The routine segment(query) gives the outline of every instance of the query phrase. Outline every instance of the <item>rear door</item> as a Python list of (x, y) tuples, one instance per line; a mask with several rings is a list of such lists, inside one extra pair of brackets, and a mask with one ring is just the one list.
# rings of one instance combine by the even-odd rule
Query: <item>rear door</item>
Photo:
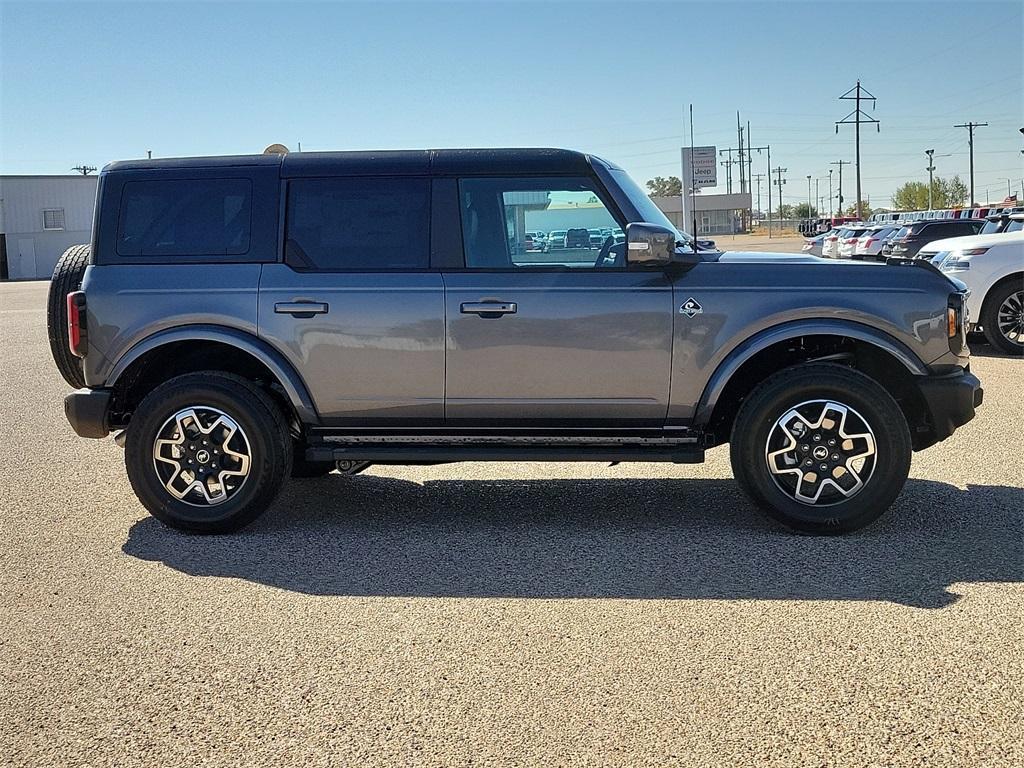
[(662, 425), (667, 415), (673, 321), (671, 284), (663, 271), (626, 269), (624, 243), (616, 244), (613, 235), (595, 249), (584, 243), (546, 253), (520, 252), (516, 247), (526, 229), (562, 230), (624, 227), (626, 222), (606, 200), (593, 179), (579, 177), (550, 178), (465, 178), (450, 188), (458, 196), (453, 227), (462, 227), (463, 250), (445, 271), (447, 332), (446, 417), (449, 424), (480, 424), (509, 426)]
[(442, 424), (443, 420), (444, 376), (444, 295), (441, 274), (429, 268), (430, 184), (428, 178), (338, 176), (287, 180), (283, 263), (264, 265), (259, 291), (259, 334), (283, 352), (304, 378), (320, 417), (328, 425)]

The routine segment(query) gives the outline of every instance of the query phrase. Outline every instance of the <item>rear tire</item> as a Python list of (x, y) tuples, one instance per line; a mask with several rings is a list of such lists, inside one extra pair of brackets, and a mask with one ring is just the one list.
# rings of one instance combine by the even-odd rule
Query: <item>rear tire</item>
[(987, 297), (983, 308), (981, 320), (985, 336), (991, 345), (1008, 354), (1018, 356), (1024, 355), (1024, 299), (1024, 286), (1018, 278), (993, 286)]
[(49, 288), (47, 303), (47, 331), (52, 355), (58, 369), (65, 381), (73, 387), (80, 388), (85, 386), (82, 360), (71, 353), (68, 344), (67, 294), (80, 289), (91, 251), (91, 244), (74, 245), (67, 249), (55, 265)]
[(782, 370), (759, 385), (745, 401), (734, 422), (730, 445), (732, 469), (743, 490), (773, 519), (794, 530), (817, 534), (839, 534), (858, 530), (880, 517), (900, 493), (908, 476), (912, 450), (909, 428), (897, 403), (883, 387), (860, 371), (833, 364), (809, 363)]
[(292, 442), (284, 415), (267, 392), (242, 377), (214, 370), (178, 376), (157, 387), (140, 402), (126, 433), (125, 462), (129, 480), (140, 501), (153, 516), (168, 526), (195, 533), (224, 533), (238, 530), (256, 519), (273, 502), (292, 466)]

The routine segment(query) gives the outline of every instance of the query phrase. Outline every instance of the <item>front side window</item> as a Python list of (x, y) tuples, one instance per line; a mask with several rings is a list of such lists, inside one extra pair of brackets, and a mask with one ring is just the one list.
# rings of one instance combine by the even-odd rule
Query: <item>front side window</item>
[(348, 178), (300, 179), (289, 182), (285, 242), (285, 261), (295, 269), (317, 271), (381, 271), (426, 269), (429, 264), (429, 182), (421, 178)]
[[(625, 263), (625, 245), (618, 233), (620, 226), (589, 180), (584, 178), (485, 178), (481, 179), (463, 179), (460, 183), (460, 202), (466, 267), (483, 269), (577, 268), (582, 269), (623, 267)], [(547, 232), (544, 238), (531, 237), (528, 233)]]
[(252, 187), (249, 179), (188, 179), (184, 180), (139, 181), (126, 182), (122, 193), (117, 236), (117, 253), (122, 256), (195, 256), (240, 255), (248, 252), (250, 241)]

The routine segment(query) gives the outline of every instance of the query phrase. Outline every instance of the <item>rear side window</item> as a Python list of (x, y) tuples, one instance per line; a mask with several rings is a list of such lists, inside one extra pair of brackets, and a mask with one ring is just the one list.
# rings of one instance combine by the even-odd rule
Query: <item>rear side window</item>
[(164, 256), (199, 257), (246, 254), (250, 247), (252, 188), (249, 179), (179, 179), (181, 180), (131, 181), (124, 184), (119, 213), (116, 251), (121, 256), (160, 257)]
[(285, 242), (285, 261), (295, 269), (317, 271), (381, 271), (426, 269), (429, 265), (429, 181), (421, 178), (353, 178), (300, 179), (289, 182)]

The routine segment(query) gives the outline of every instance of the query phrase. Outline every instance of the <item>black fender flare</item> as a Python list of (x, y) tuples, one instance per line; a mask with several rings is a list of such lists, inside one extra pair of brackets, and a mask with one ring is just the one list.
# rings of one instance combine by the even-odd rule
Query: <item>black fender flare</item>
[(823, 318), (792, 321), (764, 329), (736, 346), (717, 367), (705, 387), (694, 414), (694, 424), (700, 426), (708, 425), (721, 394), (730, 380), (743, 364), (756, 354), (777, 343), (802, 336), (815, 335), (843, 336), (874, 345), (888, 353), (896, 359), (914, 376), (923, 376), (929, 373), (926, 364), (904, 344), (886, 332), (864, 324), (848, 320)]
[(246, 331), (224, 326), (199, 324), (182, 326), (157, 332), (138, 342), (120, 357), (107, 376), (105, 386), (113, 387), (128, 368), (143, 356), (160, 347), (175, 342), (200, 340), (223, 343), (248, 353), (268, 368), (282, 386), (300, 421), (308, 425), (319, 425), (320, 419), (303, 379), (283, 355), (266, 342)]

